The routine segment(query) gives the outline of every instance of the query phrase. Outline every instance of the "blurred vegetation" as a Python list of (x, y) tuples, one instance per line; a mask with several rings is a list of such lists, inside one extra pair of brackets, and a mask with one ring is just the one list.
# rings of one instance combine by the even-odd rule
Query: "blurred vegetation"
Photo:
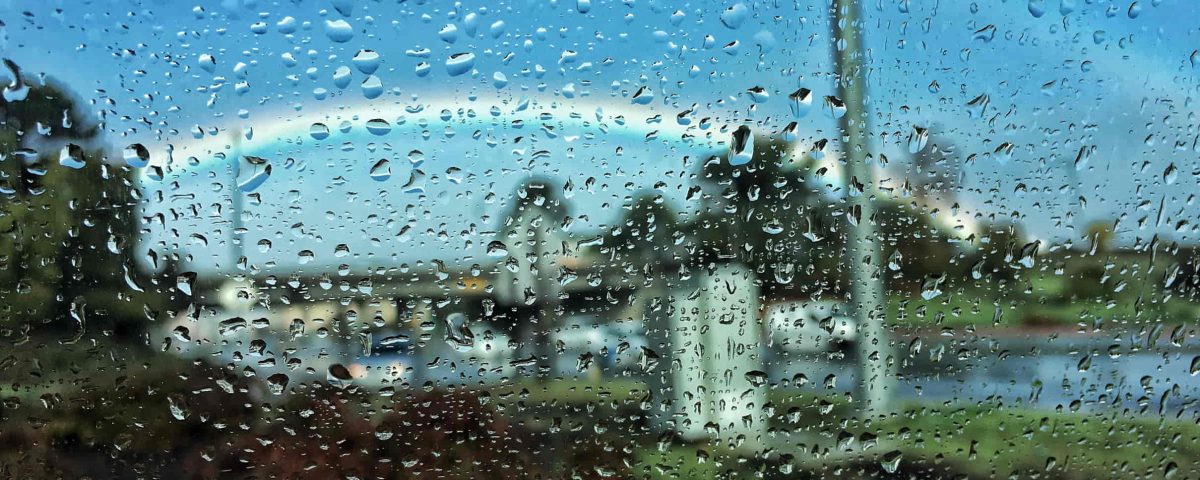
[(754, 140), (753, 157), (746, 165), (733, 167), (724, 159), (715, 156), (698, 164), (696, 177), (700, 185), (688, 193), (688, 200), (702, 206), (685, 229), (693, 234), (694, 240), (688, 249), (692, 262), (701, 266), (715, 262), (738, 261), (748, 265), (757, 275), (766, 295), (812, 295), (827, 291), (843, 291), (846, 281), (844, 273), (840, 271), (844, 235), (839, 234), (839, 220), (824, 186), (812, 181), (822, 149), (803, 154), (795, 153), (793, 144), (776, 137), (759, 137)]
[[(604, 448), (607, 444), (578, 431), (564, 429), (556, 436), (526, 424), (521, 415), (502, 415), (477, 392), (413, 391), (387, 396), (357, 388), (339, 389), (320, 383), (298, 385), (298, 394), (263, 403), (262, 384), (238, 371), (164, 356), (146, 357), (114, 345), (63, 349), (72, 357), (93, 359), (94, 376), (77, 377), (75, 388), (56, 392), (52, 382), (20, 388), (24, 395), (0, 392), (0, 478), (53, 478), (95, 476), (121, 478), (186, 476), (190, 478), (294, 478), (311, 474), (318, 478), (605, 478), (630, 478), (621, 452)], [(562, 405), (578, 406), (578, 398), (565, 398)], [(110, 363), (94, 361), (111, 357)]]
[(649, 192), (640, 192), (625, 209), (621, 219), (612, 227), (606, 231), (600, 253), (606, 257), (605, 262), (612, 265), (623, 265), (627, 268), (635, 268), (640, 265), (662, 266), (682, 263), (685, 255), (681, 248), (685, 240), (685, 231), (679, 222), (679, 213), (672, 209), (662, 195)]
[[(1169, 472), (1186, 479), (1200, 472), (1200, 425), (1187, 421), (1149, 417), (1113, 410), (1102, 413), (1039, 410), (993, 403), (949, 404), (910, 403), (883, 419), (860, 419), (849, 396), (774, 388), (769, 392), (770, 436), (776, 446), (766, 458), (744, 458), (713, 444), (660, 436), (642, 440), (631, 453), (629, 478), (925, 478), (1115, 479), (1136, 478), (1161, 478)], [(612, 419), (610, 411), (594, 409), (619, 402), (637, 405), (641, 387), (635, 382), (613, 384), (558, 380), (545, 385), (510, 386), (496, 391), (520, 392), (521, 410), (505, 410), (516, 418), (533, 418), (546, 414), (538, 407), (575, 405), (583, 412)]]
[[(0, 170), (0, 306), (0, 338), (10, 342), (24, 341), (31, 335), (55, 335), (73, 342), (89, 331), (133, 340), (164, 305), (163, 296), (149, 294), (155, 285), (134, 267), (132, 248), (137, 230), (136, 209), (137, 195), (131, 170), (108, 159), (102, 150), (85, 148), (96, 139), (98, 130), (66, 90), (49, 80), (36, 84), (26, 81), (30, 91), (22, 101), (0, 101)], [(60, 149), (69, 148), (84, 161), (81, 168), (71, 168), (60, 163)]]
[(811, 442), (791, 450), (778, 450), (778, 456), (766, 461), (748, 462), (699, 444), (674, 444), (664, 451), (648, 449), (639, 452), (637, 465), (649, 469), (652, 478), (713, 478), (717, 472), (728, 478), (812, 479), (821, 478), (871, 479), (983, 479), (987, 478), (1089, 480), (1144, 478), (1194, 478), (1200, 470), (1200, 427), (1190, 422), (1081, 413), (1058, 413), (999, 406), (978, 405), (969, 407), (915, 406), (884, 420), (868, 422), (853, 420), (827, 430), (825, 436), (836, 448), (817, 447)]
[[(1187, 421), (1135, 416), (1114, 410), (1098, 413), (1039, 410), (996, 404), (910, 404), (884, 419), (858, 419), (850, 397), (782, 389), (770, 390), (772, 452), (763, 457), (745, 458), (714, 444), (690, 442), (654, 433), (639, 419), (656, 411), (641, 382), (565, 380), (470, 389), (395, 392), (390, 397), (356, 387), (337, 389), (320, 382), (297, 385), (297, 395), (264, 403), (261, 382), (234, 369), (135, 351), (116, 343), (64, 346), (60, 361), (90, 373), (57, 380), (47, 379), (37, 362), (24, 360), (8, 367), (21, 386), (6, 386), (0, 394), (0, 478), (110, 477), (289, 478), (308, 475), (324, 478), (806, 478), (1012, 478), (1079, 479), (1158, 478), (1173, 472), (1182, 479), (1200, 473), (1200, 426)], [(14, 353), (23, 359), (37, 358), (24, 347)]]
[[(1004, 219), (980, 218), (975, 232), (958, 232), (934, 219), (959, 208), (952, 203), (959, 173), (952, 168), (952, 142), (933, 134), (932, 144), (913, 160), (925, 166), (912, 173), (901, 194), (879, 197), (876, 218), (884, 256), (890, 325), (908, 327), (945, 326), (1069, 326), (1078, 324), (1133, 325), (1159, 322), (1178, 323), (1196, 320), (1200, 310), (1190, 250), (1156, 244), (1154, 251), (1117, 248), (1110, 222), (1096, 222), (1085, 228), (1085, 243), (1057, 247), (1029, 238), (1020, 225)], [(692, 264), (699, 267), (713, 262), (741, 261), (756, 271), (764, 297), (777, 301), (818, 296), (841, 296), (848, 282), (842, 239), (848, 226), (842, 201), (818, 180), (824, 172), (819, 146), (803, 154), (779, 138), (757, 137), (754, 143), (754, 157), (748, 165), (733, 167), (717, 156), (697, 164), (698, 187), (688, 192), (689, 201), (702, 206), (696, 213), (678, 214), (661, 195), (645, 191), (631, 198), (621, 219), (605, 233), (600, 263), (632, 273), (643, 265)]]
[(942, 477), (964, 476), (968, 478), (1022, 478), (1103, 479), (1192, 477), (1200, 473), (1200, 427), (1191, 422), (1125, 416), (1119, 413), (1100, 414), (1052, 412), (994, 405), (974, 405), (966, 407), (912, 407), (882, 422), (860, 425), (860, 430), (878, 436), (881, 442), (891, 440), (901, 454), (901, 466), (906, 462), (935, 466), (946, 472)]

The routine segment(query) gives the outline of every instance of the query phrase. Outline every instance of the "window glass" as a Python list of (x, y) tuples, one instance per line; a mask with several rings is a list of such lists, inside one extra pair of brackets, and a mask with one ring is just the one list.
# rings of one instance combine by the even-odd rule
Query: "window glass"
[(1200, 477), (1200, 306), (1196, 194), (1200, 129), (1196, 116), (1200, 5), (1180, 0), (719, 0), (461, 0), (0, 0), (0, 477), (7, 478), (1121, 478)]

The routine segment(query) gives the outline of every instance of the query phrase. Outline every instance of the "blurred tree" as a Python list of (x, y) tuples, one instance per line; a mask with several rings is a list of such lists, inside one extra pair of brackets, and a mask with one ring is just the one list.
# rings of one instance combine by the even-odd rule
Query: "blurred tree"
[(677, 248), (682, 239), (678, 213), (670, 207), (662, 196), (651, 192), (640, 192), (626, 208), (624, 214), (606, 234), (601, 252), (607, 256), (610, 262), (615, 265), (637, 265), (678, 262), (682, 253)]
[(983, 225), (977, 237), (978, 248), (971, 257), (971, 264), (970, 274), (976, 281), (984, 278), (1000, 280), (1014, 279), (1018, 271), (1016, 260), (1022, 248), (1026, 245), (1024, 232), (1018, 224), (1005, 222)]
[(951, 203), (955, 200), (962, 172), (960, 163), (955, 156), (955, 145), (936, 124), (927, 129), (916, 126), (910, 134), (909, 144), (912, 157), (911, 164), (911, 171), (908, 176), (909, 186), (921, 203)]
[(495, 289), (497, 300), (512, 311), (510, 330), (514, 339), (520, 341), (519, 355), (549, 359), (553, 355), (549, 337), (551, 330), (558, 325), (561, 314), (560, 296), (562, 280), (570, 271), (561, 261), (570, 252), (565, 231), (566, 223), (570, 221), (568, 204), (553, 181), (542, 178), (531, 178), (516, 188), (509, 206), (509, 212), (503, 217), (499, 235), (488, 248), (491, 252), (507, 254), (499, 268)]
[(506, 255), (500, 270), (500, 285), (496, 285), (497, 295), (502, 302), (514, 304), (526, 303), (527, 296), (531, 295), (540, 299), (557, 293), (555, 269), (559, 257), (568, 253), (564, 242), (568, 239), (563, 229), (564, 223), (569, 221), (569, 206), (552, 180), (541, 178), (531, 178), (517, 187), (509, 201), (508, 211), (502, 218), (498, 236), (489, 249)]
[(120, 337), (136, 335), (145, 319), (143, 297), (137, 301), (130, 295), (146, 290), (148, 281), (141, 279), (129, 260), (135, 231), (132, 173), (124, 167), (111, 164), (99, 151), (89, 151), (71, 142), (85, 143), (97, 136), (98, 128), (89, 122), (65, 89), (49, 81), (38, 85), (26, 81), (29, 89), (24, 100), (0, 100), (0, 196), (0, 287), (0, 325), (9, 337), (20, 338), (34, 329), (48, 332), (80, 334), (87, 330), (115, 330)]
[(1102, 298), (1116, 282), (1106, 274), (1104, 265), (1107, 261), (1102, 258), (1112, 251), (1112, 244), (1114, 236), (1113, 227), (1113, 221), (1094, 221), (1088, 224), (1085, 230), (1085, 235), (1089, 243), (1086, 247), (1089, 254), (1076, 257), (1064, 262), (1064, 270), (1066, 289), (1061, 296), (1065, 299), (1073, 298), (1092, 299)]
[(753, 156), (747, 165), (732, 166), (722, 158), (714, 157), (701, 164), (697, 176), (702, 187), (688, 196), (690, 200), (699, 200), (701, 207), (691, 226), (696, 238), (690, 252), (694, 261), (701, 265), (722, 261), (740, 261), (750, 266), (768, 291), (776, 289), (786, 290), (812, 286), (813, 290), (836, 289), (844, 282), (836, 259), (844, 244), (844, 236), (837, 234), (830, 202), (815, 183), (808, 181), (816, 164), (812, 155), (793, 155), (792, 144), (777, 138), (758, 137), (754, 141)]
[(1086, 226), (1085, 235), (1090, 242), (1092, 255), (1106, 253), (1111, 250), (1114, 237), (1113, 221), (1093, 221)]
[(958, 276), (960, 268), (956, 262), (957, 248), (952, 239), (942, 228), (935, 224), (925, 208), (913, 203), (906, 204), (893, 201), (878, 201), (876, 219), (888, 271), (893, 272), (888, 286), (892, 288), (917, 286), (923, 279), (932, 275)]

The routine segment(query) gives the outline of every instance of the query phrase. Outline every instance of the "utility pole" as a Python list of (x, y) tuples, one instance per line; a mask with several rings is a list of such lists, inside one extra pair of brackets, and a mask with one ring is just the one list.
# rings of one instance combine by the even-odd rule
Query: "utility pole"
[[(539, 370), (535, 376), (539, 383), (545, 383), (558, 374), (555, 352), (551, 337), (551, 328), (558, 325), (557, 317), (560, 300), (553, 269), (554, 264), (553, 260), (554, 254), (547, 244), (550, 236), (545, 234), (542, 229), (550, 228), (549, 216), (543, 211), (535, 231), (534, 250), (537, 254), (532, 266), (537, 270), (533, 281), (539, 286), (536, 293), (541, 297), (538, 303), (537, 324), (532, 337), (535, 344), (534, 349)], [(543, 375), (540, 370), (543, 361), (551, 367), (547, 375)]]
[(232, 218), (229, 239), (231, 251), (231, 268), (236, 268), (244, 255), (243, 239), (239, 237), (239, 232), (243, 227), (242, 212), (243, 208), (242, 195), (238, 183), (240, 177), (242, 132), (233, 132), (231, 144), (230, 167), (231, 176), (230, 187)]
[(849, 309), (858, 323), (858, 358), (860, 365), (859, 392), (858, 398), (866, 415), (872, 416), (887, 413), (892, 382), (890, 343), (883, 325), (885, 292), (882, 280), (882, 253), (874, 223), (875, 207), (873, 202), (876, 191), (871, 167), (867, 163), (867, 152), (869, 148), (869, 114), (866, 104), (866, 78), (860, 11), (858, 0), (833, 0), (831, 27), (839, 96), (847, 111), (840, 119), (844, 157), (848, 179), (847, 188), (850, 197), (852, 222), (847, 243), (847, 260), (851, 281)]

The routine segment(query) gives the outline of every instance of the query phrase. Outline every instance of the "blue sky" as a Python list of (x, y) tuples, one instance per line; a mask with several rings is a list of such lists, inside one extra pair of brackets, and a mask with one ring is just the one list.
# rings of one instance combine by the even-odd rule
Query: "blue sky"
[[(592, 0), (584, 14), (575, 1), (447, 2), (340, 0), (184, 2), (166, 1), (0, 1), (4, 24), (3, 53), (29, 71), (58, 77), (105, 114), (108, 142), (146, 144), (159, 165), (171, 158), (168, 179), (146, 185), (190, 194), (205, 208), (220, 201), (225, 164), (213, 158), (241, 134), (241, 151), (270, 159), (274, 168), (246, 237), (249, 253), (260, 238), (275, 239), (273, 251), (315, 250), (318, 265), (346, 261), (331, 254), (342, 237), (353, 252), (409, 261), (443, 257), (474, 263), (461, 231), (488, 230), (486, 191), (503, 197), (532, 171), (582, 183), (591, 176), (608, 187), (575, 199), (589, 218), (578, 227), (584, 232), (610, 222), (627, 196), (662, 181), (664, 194), (678, 200), (687, 184), (683, 158), (719, 149), (738, 124), (769, 133), (798, 120), (803, 144), (837, 136), (835, 121), (819, 109), (820, 98), (834, 93), (826, 1), (673, 2)], [(1072, 236), (1069, 212), (1084, 220), (1121, 218), (1120, 237), (1126, 244), (1158, 234), (1168, 239), (1194, 242), (1197, 130), (1194, 101), (1199, 70), (1189, 58), (1200, 45), (1196, 3), (1176, 0), (1130, 2), (1014, 1), (864, 1), (874, 149), (894, 160), (888, 175), (902, 175), (911, 126), (938, 126), (952, 143), (966, 180), (959, 201), (968, 214), (1019, 219), (1035, 236), (1061, 240)], [(439, 181), (422, 194), (404, 193), (412, 149), (423, 152), (422, 171)], [(814, 91), (813, 112), (794, 120), (785, 98), (800, 86)], [(217, 217), (174, 221), (179, 232), (212, 232)], [(379, 158), (390, 158), (394, 175), (381, 183), (364, 176)], [(410, 245), (392, 242), (406, 214), (420, 233)], [(221, 253), (182, 243), (200, 265), (221, 261)], [(451, 75), (446, 61), (459, 53), (474, 56), (466, 73)], [(366, 133), (365, 122), (377, 117), (394, 126), (384, 137)], [(371, 63), (352, 60), (362, 50), (372, 50), (380, 59), (367, 86)], [(332, 135), (319, 141), (308, 134), (315, 121), (329, 126)], [(290, 234), (297, 218), (324, 238)], [(1096, 149), (1084, 168), (1073, 167), (1081, 146)], [(759, 104), (746, 91), (761, 86), (770, 96)], [(1174, 162), (1180, 174), (1168, 184), (1162, 173)], [(648, 103), (630, 98), (643, 87), (653, 93)], [(289, 156), (309, 168), (294, 171), (283, 166)], [(678, 125), (678, 113), (693, 110), (691, 125)], [(982, 111), (967, 104), (982, 94), (989, 99)], [(290, 261), (269, 251), (259, 263)], [(458, 184), (445, 179), (453, 168), (464, 173)], [(1004, 143), (1012, 144), (1011, 156), (993, 153)], [(339, 68), (350, 72), (347, 87), (337, 79)], [(1166, 221), (1155, 223), (1160, 200)], [(303, 198), (282, 204), (289, 193)]]

